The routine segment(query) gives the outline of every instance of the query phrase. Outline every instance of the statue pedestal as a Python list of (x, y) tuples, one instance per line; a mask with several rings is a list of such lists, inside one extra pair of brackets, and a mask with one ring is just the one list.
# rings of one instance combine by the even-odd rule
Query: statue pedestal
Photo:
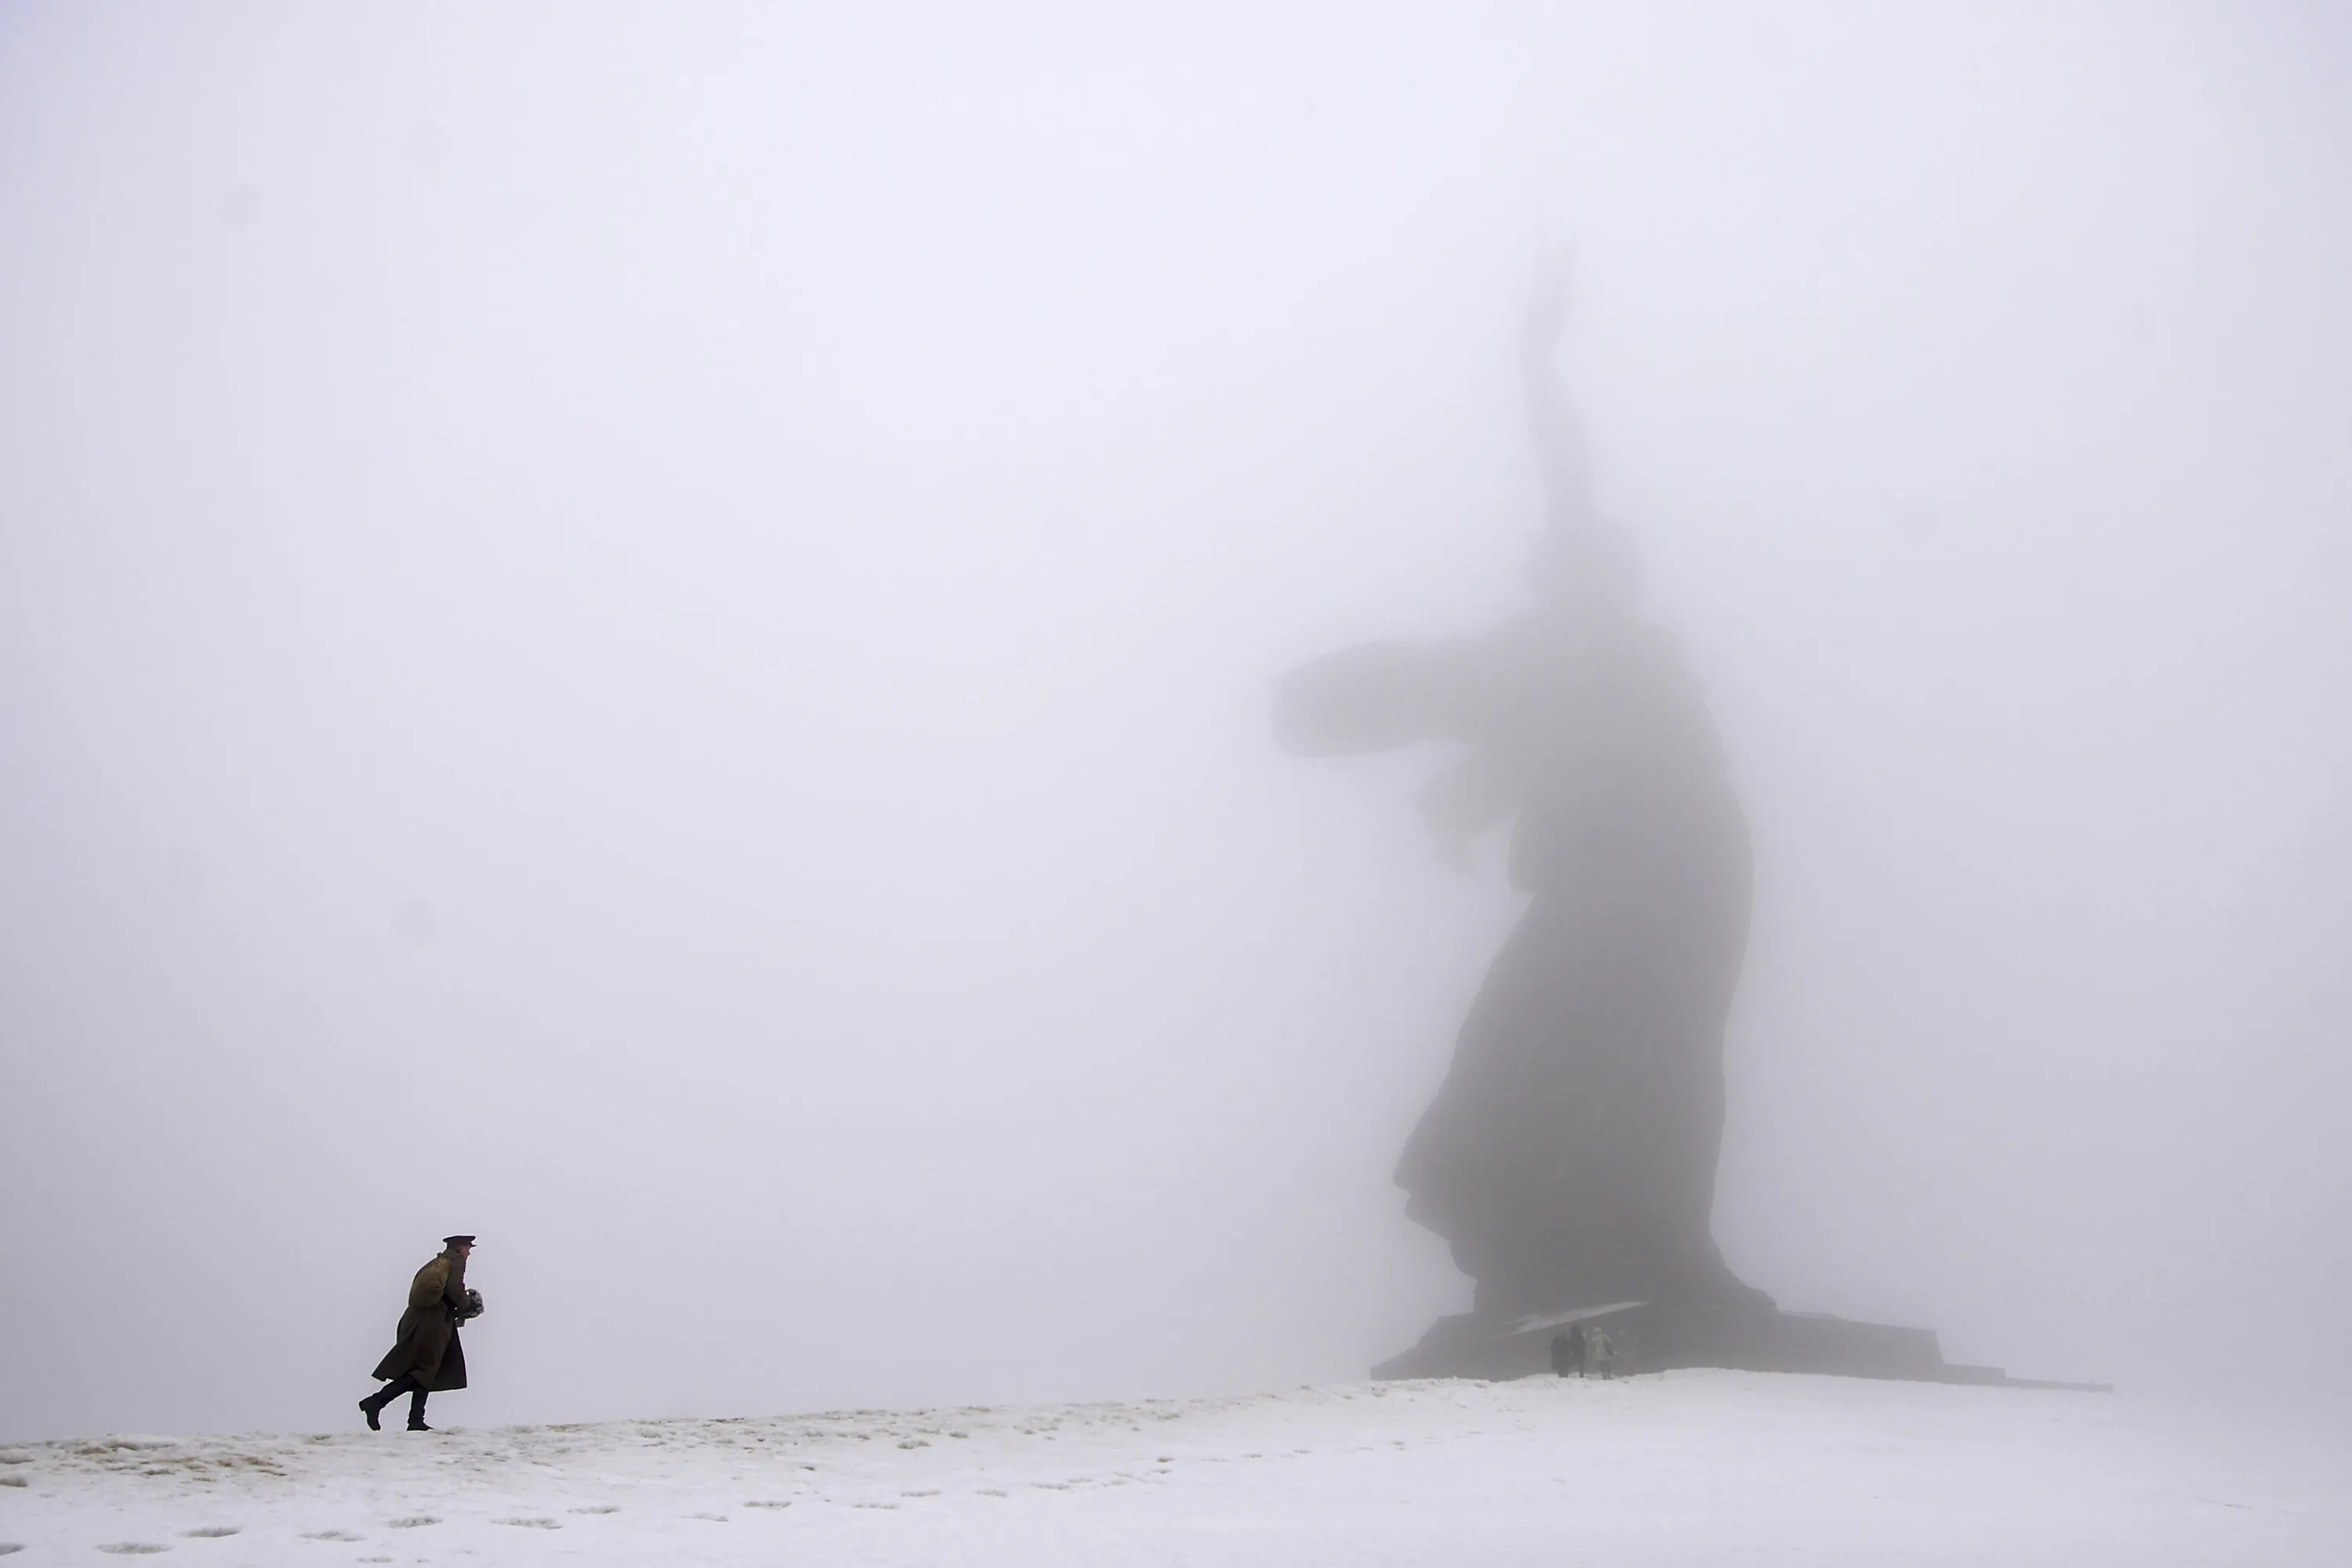
[[(1956, 1384), (2107, 1392), (2106, 1385), (2011, 1378), (2000, 1369), (1946, 1363), (1933, 1331), (1863, 1322), (1742, 1304), (1659, 1302), (1627, 1307), (1590, 1318), (1629, 1349), (1622, 1371), (1635, 1373), (1694, 1367), (1815, 1373)], [(1569, 1328), (1552, 1324), (1514, 1331), (1513, 1324), (1465, 1314), (1438, 1320), (1417, 1346), (1372, 1368), (1374, 1379), (1457, 1377), (1498, 1380), (1550, 1373), (1550, 1340)]]

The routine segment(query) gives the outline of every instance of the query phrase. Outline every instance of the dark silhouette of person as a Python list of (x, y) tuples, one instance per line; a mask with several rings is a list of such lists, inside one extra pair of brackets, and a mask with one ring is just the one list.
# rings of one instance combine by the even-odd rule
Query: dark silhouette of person
[(403, 1394), (409, 1394), (408, 1431), (432, 1431), (423, 1418), (429, 1393), (466, 1388), (468, 1383), (459, 1326), (483, 1310), (479, 1293), (465, 1286), (466, 1267), (476, 1238), (467, 1234), (444, 1237), (444, 1250), (420, 1268), (412, 1280), (406, 1306), (397, 1324), (395, 1343), (372, 1374), (386, 1385), (358, 1403), (370, 1430), (380, 1430), (380, 1411)]
[(1643, 616), (1632, 542), (1594, 507), (1586, 447), (1551, 363), (1569, 310), (1569, 271), (1558, 259), (1540, 271), (1520, 339), (1523, 380), (1549, 513), (1529, 572), (1531, 598), (1524, 612), (1482, 634), (1449, 642), (1363, 644), (1316, 660), (1282, 679), (1276, 699), (1276, 736), (1292, 751), (1318, 757), (1369, 752), (1433, 739), (1459, 746), (1459, 758), (1422, 792), (1418, 804), (1441, 852), (1462, 865), (1483, 829), (1510, 820), (1509, 877), (1530, 899), (1461, 1026), (1449, 1074), (1408, 1141), (1396, 1173), (1411, 1217), (1439, 1234), (1476, 1286), (1475, 1315), (1489, 1321), (1619, 1301), (1686, 1300), (1769, 1307), (1769, 1299), (1734, 1279), (1711, 1237), (1711, 1211), (1724, 1112), (1723, 1033), (1743, 961), (1750, 904), (1750, 842), (1715, 723), (1673, 637)]

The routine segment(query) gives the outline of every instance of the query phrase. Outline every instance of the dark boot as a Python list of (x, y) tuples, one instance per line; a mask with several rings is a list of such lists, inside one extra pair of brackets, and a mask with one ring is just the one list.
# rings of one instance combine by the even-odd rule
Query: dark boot
[(435, 1430), (423, 1420), (428, 1390), (416, 1386), (411, 1394), (406, 1429), (413, 1432), (427, 1432)]
[(419, 1418), (423, 1395), (412, 1373), (387, 1383), (384, 1387), (360, 1402), (360, 1407), (365, 1415), (370, 1430), (381, 1430), (379, 1417), (381, 1411), (401, 1394), (406, 1393), (413, 1394), (412, 1423)]

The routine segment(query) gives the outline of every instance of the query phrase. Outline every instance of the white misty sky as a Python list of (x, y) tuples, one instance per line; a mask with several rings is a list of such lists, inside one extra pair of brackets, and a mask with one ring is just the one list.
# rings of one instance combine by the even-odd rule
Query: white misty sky
[(1469, 1293), (1388, 1179), (1514, 905), (1492, 850), (1466, 879), (1429, 854), (1405, 799), (1435, 754), (1330, 767), (1277, 754), (1265, 707), (1278, 671), (1352, 637), (1465, 631), (1512, 607), (1536, 513), (1509, 345), (1539, 240), (1574, 237), (1582, 307), (1562, 364), (1591, 422), (1605, 501), (1640, 537), (1655, 608), (1705, 675), (1759, 839), (1758, 931), (1728, 1052), (1733, 1090), (1717, 1229), (1735, 1266), (1789, 1306), (1937, 1327), (1953, 1358), (2154, 1388), (2192, 1380), (2218, 1327), (2263, 1396), (2352, 1400), (2333, 1338), (2352, 1273), (2352, 29), (2324, 5), (1070, 6), (15, 5), (0, 15), (0, 1435), (342, 1425), (436, 1237), (479, 1231), (466, 1423), (1202, 1391), (1359, 1376)]

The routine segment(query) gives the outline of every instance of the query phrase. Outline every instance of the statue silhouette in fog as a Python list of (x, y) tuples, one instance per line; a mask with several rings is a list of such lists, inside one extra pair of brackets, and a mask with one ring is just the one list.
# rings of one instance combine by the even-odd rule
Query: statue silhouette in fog
[(1510, 822), (1510, 878), (1531, 899), (1461, 1026), (1449, 1074), (1407, 1143), (1396, 1173), (1412, 1217), (1442, 1236), (1476, 1287), (1475, 1318), (1487, 1322), (1629, 1300), (1769, 1310), (1769, 1300), (1734, 1279), (1711, 1237), (1710, 1219), (1724, 1110), (1723, 1033), (1742, 964), (1751, 899), (1748, 834), (1713, 720), (1672, 636), (1643, 616), (1632, 542), (1596, 511), (1585, 445), (1552, 365), (1570, 305), (1567, 267), (1555, 261), (1538, 279), (1520, 343), (1526, 397), (1549, 512), (1530, 568), (1531, 601), (1522, 614), (1480, 635), (1436, 644), (1373, 643), (1336, 652), (1286, 676), (1276, 693), (1276, 734), (1290, 750), (1318, 757), (1373, 752), (1433, 739), (1459, 745), (1459, 757), (1422, 792), (1419, 805), (1442, 852), (1462, 862), (1482, 829)]

